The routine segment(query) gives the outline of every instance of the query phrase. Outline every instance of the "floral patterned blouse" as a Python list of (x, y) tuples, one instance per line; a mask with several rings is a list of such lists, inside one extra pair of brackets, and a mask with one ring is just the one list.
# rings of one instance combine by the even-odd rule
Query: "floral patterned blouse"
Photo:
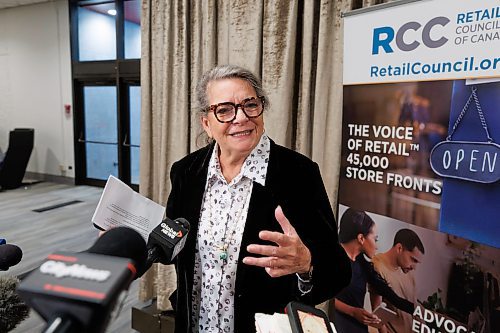
[(195, 255), (194, 277), (192, 297), (192, 327), (193, 331), (206, 332), (234, 332), (234, 297), (236, 274), (240, 247), (254, 181), (264, 186), (266, 178), (270, 148), (270, 141), (266, 134), (263, 134), (258, 144), (246, 159), (238, 175), (228, 184), (222, 174), (217, 153), (219, 148), (216, 144), (209, 163), (207, 179), (201, 208)]

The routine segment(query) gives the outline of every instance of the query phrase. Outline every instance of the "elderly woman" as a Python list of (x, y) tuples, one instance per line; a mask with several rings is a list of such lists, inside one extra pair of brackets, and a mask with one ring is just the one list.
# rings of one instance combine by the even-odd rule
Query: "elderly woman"
[(317, 164), (300, 154), (275, 144), (265, 133), (263, 115), (269, 104), (259, 79), (249, 71), (235, 66), (226, 65), (216, 67), (204, 74), (197, 87), (197, 99), (203, 129), (211, 140), (210, 144), (173, 164), (171, 171), (172, 190), (167, 203), (167, 216), (171, 218), (184, 217), (191, 222), (191, 230), (184, 249), (175, 260), (178, 279), (177, 291), (172, 298), (176, 312), (176, 332), (255, 332), (255, 313), (267, 313), (282, 312), (289, 301), (297, 300), (310, 304), (318, 304), (332, 297), (348, 283), (351, 275), (349, 260), (338, 242), (334, 217)]

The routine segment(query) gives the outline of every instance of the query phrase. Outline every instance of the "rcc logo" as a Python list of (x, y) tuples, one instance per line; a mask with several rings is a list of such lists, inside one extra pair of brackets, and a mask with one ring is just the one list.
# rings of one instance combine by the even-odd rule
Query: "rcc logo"
[[(412, 21), (404, 24), (398, 29), (396, 34), (394, 29), (390, 27), (381, 27), (373, 29), (372, 55), (379, 54), (380, 47), (387, 53), (393, 53), (394, 51), (391, 45), (395, 36), (395, 42), (398, 49), (407, 52), (416, 49), (420, 44), (420, 42), (416, 40), (410, 43), (405, 42), (405, 35), (408, 30), (418, 31), (422, 26), (420, 23)], [(434, 26), (438, 25), (444, 27), (451, 21), (446, 17), (439, 16), (432, 19), (424, 25), (421, 34), (421, 40), (423, 44), (429, 48), (438, 48), (445, 44), (448, 40), (445, 36), (438, 39), (431, 39), (431, 32)]]

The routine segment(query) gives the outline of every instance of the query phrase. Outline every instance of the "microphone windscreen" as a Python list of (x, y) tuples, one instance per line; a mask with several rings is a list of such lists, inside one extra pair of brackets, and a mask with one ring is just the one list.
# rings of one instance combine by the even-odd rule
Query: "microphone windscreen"
[(102, 235), (97, 240), (86, 252), (90, 253), (127, 258), (132, 260), (135, 262), (137, 271), (136, 277), (140, 276), (144, 273), (147, 259), (147, 249), (145, 241), (140, 234), (131, 228), (121, 227), (117, 227), (109, 230)]
[(0, 245), (0, 270), (7, 270), (11, 267), (17, 264), (21, 261), (23, 255), (22, 251), (18, 246), (11, 244), (2, 244), (4, 245)]
[(13, 329), (21, 322), (28, 317), (29, 309), (19, 296), (16, 291), (19, 281), (16, 277), (4, 276), (0, 278), (0, 332), (7, 332)]

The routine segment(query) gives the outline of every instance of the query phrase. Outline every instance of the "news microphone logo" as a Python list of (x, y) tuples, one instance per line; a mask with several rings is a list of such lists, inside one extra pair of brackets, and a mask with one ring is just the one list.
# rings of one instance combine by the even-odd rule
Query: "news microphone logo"
[(67, 265), (63, 262), (50, 260), (41, 265), (40, 270), (42, 274), (54, 275), (55, 277), (60, 278), (69, 277), (78, 279), (95, 281), (100, 282), (104, 282), (110, 277), (111, 273), (109, 270), (102, 270), (89, 268), (85, 265), (75, 264), (71, 265)]
[[(71, 299), (76, 295), (79, 300), (84, 300), (95, 303), (95, 299), (104, 299), (109, 297), (113, 292), (114, 286), (125, 282), (130, 279), (131, 273), (135, 271), (129, 259), (99, 255), (87, 253), (74, 253), (58, 252), (48, 256), (46, 261), (36, 270), (23, 280), (20, 286), (20, 293), (25, 294), (40, 293), (36, 296), (42, 295), (49, 298), (56, 297)], [(56, 286), (56, 288), (48, 288), (48, 286)], [(95, 295), (103, 295), (98, 297)]]
[(164, 264), (170, 264), (173, 260), (184, 247), (190, 227), (190, 225), (188, 221), (182, 218), (174, 220), (167, 218), (155, 228), (153, 230), (149, 236), (147, 244), (148, 248), (148, 262), (152, 263), (157, 262)]
[(162, 234), (163, 233), (172, 239), (173, 239), (177, 238), (175, 237), (182, 238), (183, 234), (182, 230), (174, 230), (174, 228), (170, 227), (167, 223), (163, 222), (160, 225), (162, 229), (161, 230)]

